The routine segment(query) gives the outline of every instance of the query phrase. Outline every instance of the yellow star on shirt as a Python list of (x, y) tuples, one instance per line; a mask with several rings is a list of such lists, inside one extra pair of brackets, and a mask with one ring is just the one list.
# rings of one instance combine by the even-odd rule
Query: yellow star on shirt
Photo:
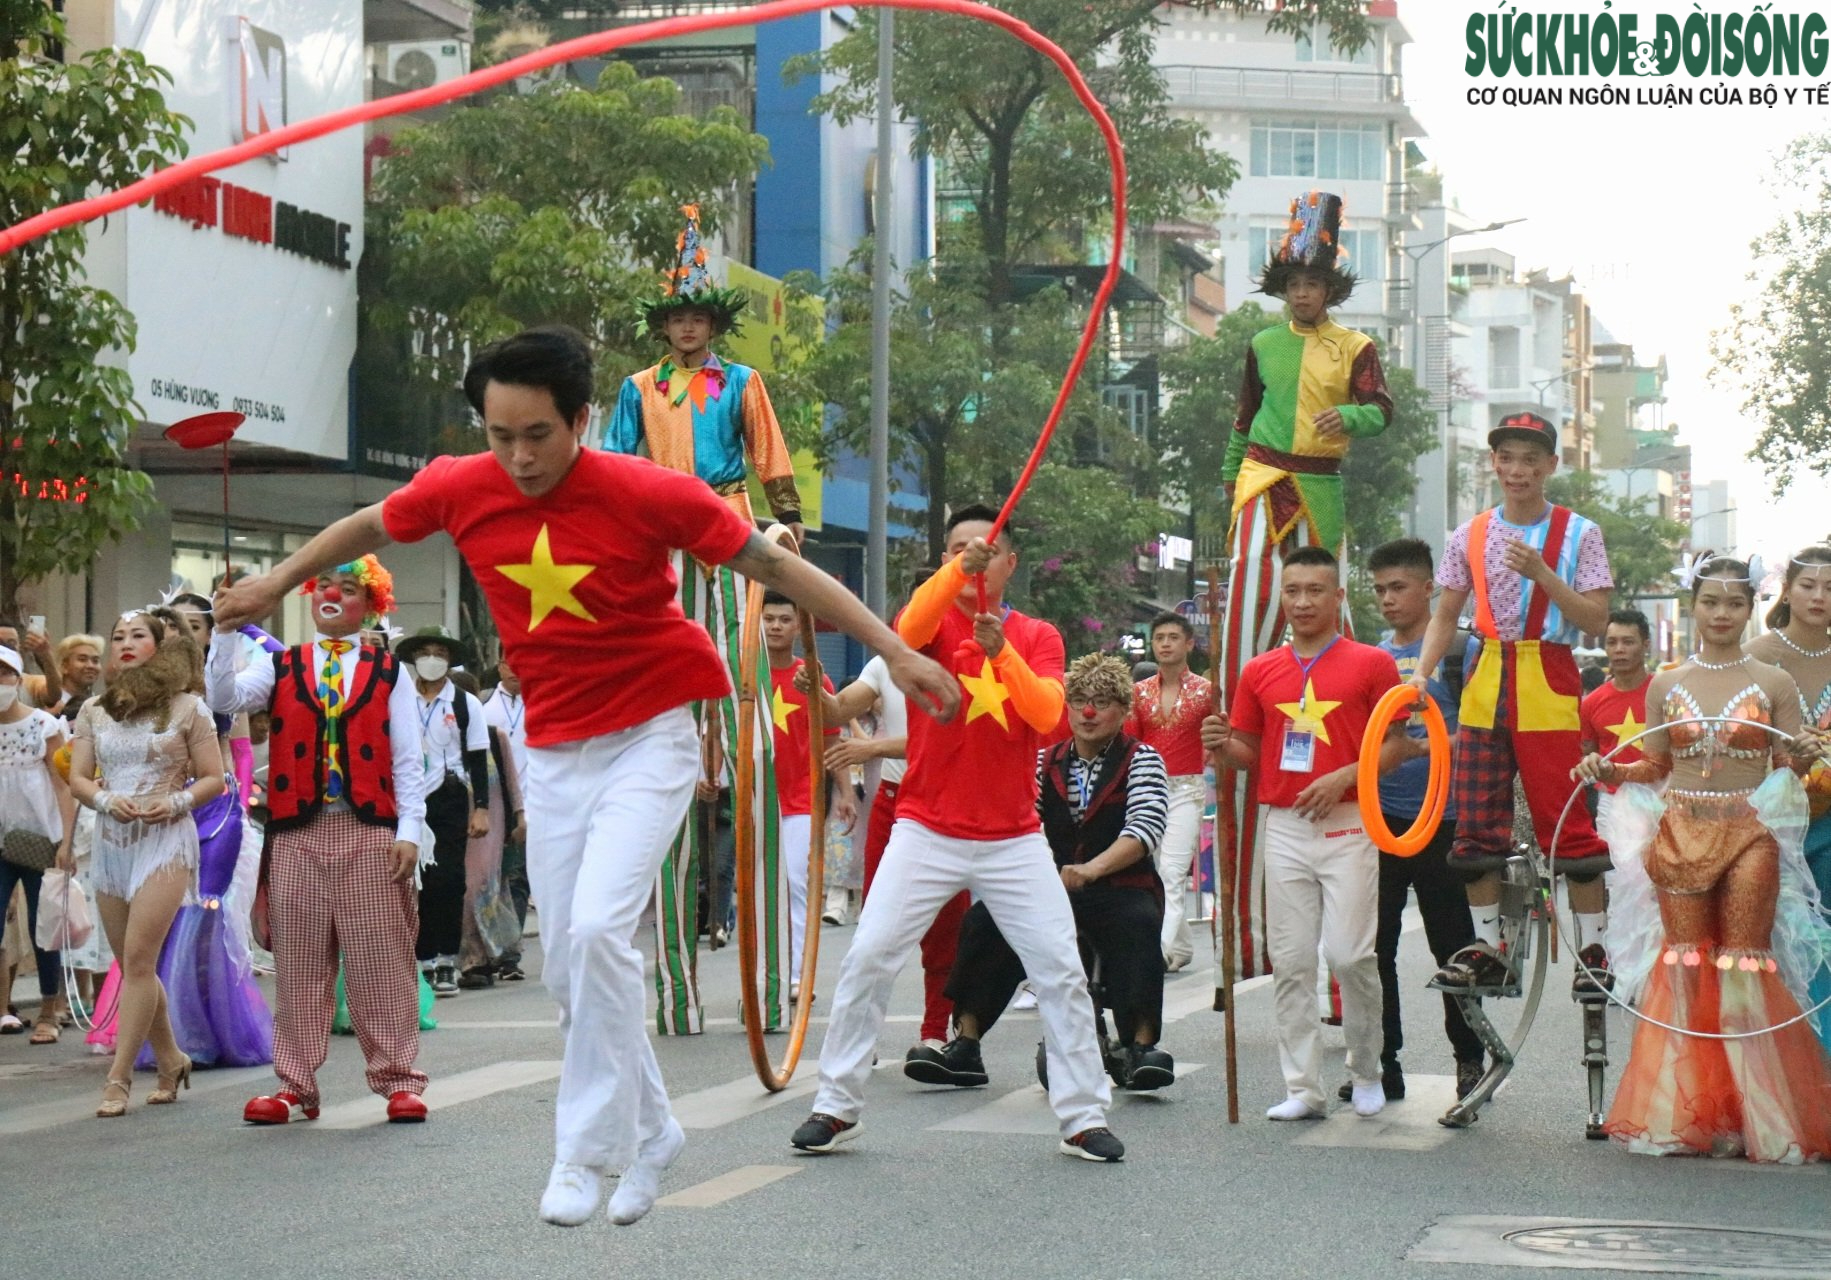
[(1332, 745), (1326, 725), (1326, 717), (1342, 704), (1338, 701), (1318, 700), (1312, 680), (1307, 678), (1301, 702), (1275, 704), (1277, 709), (1285, 714), (1290, 720), (1292, 729), (1301, 732), (1313, 732), (1324, 745)]
[(781, 686), (776, 686), (772, 691), (771, 707), (774, 723), (777, 730), (786, 733), (789, 727), (789, 718), (802, 707), (787, 701), (783, 694)]
[(984, 660), (979, 676), (961, 674), (958, 678), (972, 697), (966, 716), (966, 723), (971, 723), (982, 716), (991, 715), (1002, 728), (1009, 729), (1009, 724), (1003, 704), (1010, 699), (1010, 693), (994, 674), (990, 658)]
[(598, 567), (591, 564), (556, 564), (550, 549), (548, 524), (543, 523), (533, 545), (530, 561), (523, 564), (502, 564), (494, 567), (505, 577), (530, 591), (528, 632), (534, 632), (555, 608), (584, 620), (595, 622), (595, 618), (573, 594), (573, 588)]
[(1602, 727), (1608, 732), (1613, 734), (1618, 744), (1636, 736), (1646, 728), (1645, 724), (1637, 720), (1632, 709), (1628, 707), (1623, 721), (1615, 725)]

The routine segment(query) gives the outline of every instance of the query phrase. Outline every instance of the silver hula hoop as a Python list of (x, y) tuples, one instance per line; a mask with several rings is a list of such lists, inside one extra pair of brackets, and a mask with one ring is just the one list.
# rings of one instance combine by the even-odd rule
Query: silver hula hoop
[[(1607, 996), (1609, 1003), (1621, 1008), (1640, 1021), (1679, 1035), (1719, 1041), (1736, 1041), (1769, 1035), (1810, 1018), (1831, 1004), (1831, 995), (1787, 1020), (1754, 1030), (1732, 1033), (1711, 1033), (1676, 1026), (1645, 1014), (1616, 994), (1612, 984), (1583, 962), (1574, 936), (1566, 931), (1562, 921), (1557, 918), (1554, 892), (1550, 897), (1549, 909), (1559, 936), (1569, 943), (1577, 966)], [(1672, 720), (1643, 730), (1617, 743), (1616, 747), (1601, 758), (1610, 762), (1615, 755), (1652, 734), (1683, 725), (1746, 725), (1760, 728), (1775, 738), (1791, 743), (1793, 739), (1773, 726), (1737, 717), (1705, 716)], [(1592, 780), (1581, 780), (1575, 787), (1560, 813), (1547, 853), (1551, 873), (1555, 874), (1558, 844), (1573, 805), (1588, 787), (1596, 785)], [(1537, 849), (1531, 848), (1528, 855), (1534, 863), (1540, 860)]]

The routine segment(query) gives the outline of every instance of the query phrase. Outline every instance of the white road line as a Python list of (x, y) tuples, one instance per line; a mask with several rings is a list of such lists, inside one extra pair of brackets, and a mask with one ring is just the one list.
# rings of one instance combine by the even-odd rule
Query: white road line
[[(57, 1127), (77, 1120), (94, 1119), (95, 1105), (99, 1102), (107, 1061), (91, 1058), (87, 1063), (59, 1063), (62, 1068), (77, 1070), (92, 1063), (95, 1071), (93, 1096), (34, 1104), (0, 1111), (0, 1136), (19, 1134)], [(192, 1100), (195, 1095), (238, 1087), (247, 1089), (250, 1094), (272, 1087), (273, 1079), (270, 1067), (199, 1070), (195, 1075), (192, 1089), (181, 1095), (180, 1106)], [(154, 1088), (151, 1073), (135, 1072), (136, 1090)], [(141, 1105), (137, 1094), (130, 1102), (130, 1109)]]
[(1456, 1102), (1455, 1077), (1442, 1075), (1410, 1074), (1406, 1075), (1406, 1099), (1389, 1103), (1377, 1117), (1362, 1118), (1344, 1106), (1322, 1123), (1306, 1123), (1291, 1145), (1339, 1148), (1364, 1148), (1409, 1151), (1430, 1151), (1453, 1139), (1456, 1132), (1436, 1122)]
[[(929, 1131), (1055, 1135), (1060, 1129), (1042, 1086), (1032, 1083), (1008, 1093), (981, 1107), (927, 1127)], [(1139, 1095), (1115, 1089), (1113, 1111), (1118, 1112), (1132, 1106), (1153, 1106), (1175, 1095), (1161, 1090)], [(1178, 1081), (1202, 1069), (1207, 1064), (1178, 1062), (1176, 1068)]]
[[(434, 1077), (423, 1097), (429, 1109), (434, 1111), (483, 1098), (501, 1092), (556, 1079), (561, 1072), (561, 1062), (557, 1059), (542, 1061), (505, 1061), (448, 1077)], [(375, 1095), (323, 1109), (319, 1119), (310, 1126), (319, 1129), (348, 1130), (386, 1123), (385, 1101)]]
[(660, 1206), (683, 1208), (710, 1208), (804, 1171), (802, 1167), (777, 1165), (750, 1165), (741, 1167), (660, 1198), (656, 1203)]
[(818, 1087), (818, 1063), (803, 1060), (794, 1078), (784, 1090), (774, 1093), (766, 1092), (753, 1074), (731, 1082), (672, 1098), (671, 1105), (675, 1116), (683, 1128), (691, 1130), (713, 1129), (766, 1111), (790, 1100), (811, 1095)]
[(440, 1018), (436, 1030), (502, 1030), (521, 1029), (550, 1030), (558, 1032), (557, 1017), (541, 1020), (513, 1020), (491, 1021), (453, 1020)]

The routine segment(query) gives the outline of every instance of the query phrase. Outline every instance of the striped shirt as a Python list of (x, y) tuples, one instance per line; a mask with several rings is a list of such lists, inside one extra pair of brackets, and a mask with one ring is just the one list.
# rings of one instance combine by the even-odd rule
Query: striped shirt
[[(1161, 842), (1167, 825), (1169, 802), (1168, 776), (1163, 759), (1153, 747), (1141, 744), (1132, 759), (1126, 790), (1126, 813), (1120, 837), (1131, 836), (1142, 844), (1147, 855), (1154, 853)], [(1075, 821), (1080, 822), (1087, 805), (1098, 790), (1105, 759), (1104, 753), (1089, 761), (1071, 749), (1068, 754), (1068, 799)], [(1039, 793), (1038, 812), (1046, 752), (1038, 751), (1036, 779)]]
[[(1533, 593), (1540, 588), (1506, 565), (1505, 553), (1513, 543), (1522, 541), (1542, 553), (1550, 527), (1551, 509), (1548, 504), (1542, 518), (1528, 527), (1507, 522), (1496, 509), (1488, 527), (1485, 554), (1489, 602), (1500, 641), (1517, 641), (1523, 637), (1523, 621), (1530, 611)], [(1557, 576), (1579, 593), (1612, 587), (1613, 581), (1601, 531), (1594, 522), (1573, 512), (1566, 529), (1557, 564), (1552, 566)], [(1467, 522), (1453, 532), (1437, 570), (1436, 582), (1447, 590), (1472, 591), (1474, 581), (1468, 558), (1471, 522)], [(1557, 603), (1551, 602), (1540, 639), (1572, 647), (1580, 641), (1579, 629), (1566, 621)]]

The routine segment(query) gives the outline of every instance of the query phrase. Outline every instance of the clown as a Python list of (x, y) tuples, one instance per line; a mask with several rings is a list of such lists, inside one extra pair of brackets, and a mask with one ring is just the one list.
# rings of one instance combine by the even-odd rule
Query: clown
[[(646, 455), (661, 465), (705, 480), (745, 521), (753, 518), (747, 491), (747, 457), (776, 519), (790, 529), (799, 545), (805, 533), (789, 454), (761, 376), (754, 368), (724, 361), (710, 349), (715, 338), (736, 331), (746, 298), (741, 290), (713, 287), (698, 226), (698, 206), (687, 205), (685, 227), (677, 239), (678, 263), (663, 293), (639, 306), (643, 325), (669, 348), (663, 361), (626, 379), (602, 444), (609, 452)], [(697, 939), (697, 861), (711, 852), (697, 847), (697, 825), (688, 822), (662, 866), (656, 892), (658, 1027), (663, 1034), (698, 1034), (704, 1028), (695, 970)], [(756, 844), (763, 853), (758, 937), (779, 941), (766, 949), (764, 1000), (770, 1029), (786, 1014), (789, 924), (789, 878), (782, 855), (770, 735), (761, 735)], [(744, 583), (729, 566), (707, 566), (676, 550), (672, 561), (685, 614), (707, 627), (737, 686)], [(723, 733), (723, 760), (736, 758), (738, 717), (734, 695), (698, 707), (702, 733)]]
[[(1321, 546), (1341, 561), (1347, 555), (1340, 469), (1352, 441), (1382, 434), (1394, 409), (1372, 338), (1336, 324), (1327, 313), (1347, 299), (1356, 282), (1339, 247), (1343, 202), (1337, 195), (1312, 191), (1292, 202), (1289, 230), (1260, 275), (1260, 291), (1285, 301), (1290, 319), (1256, 334), (1249, 348), (1237, 414), (1223, 467), (1223, 491), (1231, 511), (1229, 604), (1217, 662), (1221, 696), (1228, 696), (1247, 661), (1278, 643), (1287, 623), (1280, 600), (1282, 555), (1298, 546)], [(1222, 810), (1231, 809), (1236, 868), (1233, 910), (1239, 912), (1239, 977), (1264, 973), (1264, 881), (1259, 859), (1261, 816), (1254, 777), (1242, 770), (1223, 791)], [(1344, 605), (1343, 632), (1352, 632)]]
[(312, 643), (284, 649), (238, 674), (234, 666), (240, 639), (219, 621), (206, 668), (207, 701), (218, 714), (271, 711), (268, 843), (260, 873), (276, 973), (274, 1064), (282, 1088), (249, 1101), (243, 1115), (250, 1124), (272, 1125), (316, 1118), (321, 1104), (316, 1073), (326, 1057), (339, 952), (370, 1089), (386, 1098), (389, 1122), (422, 1122), (427, 1076), (415, 1067), (420, 1032), (414, 958), (418, 919), (415, 886), (424, 810), (420, 735), (415, 690), (386, 649), (358, 644), (357, 635), (394, 607), (391, 576), (372, 554), (308, 580), (315, 635)]

